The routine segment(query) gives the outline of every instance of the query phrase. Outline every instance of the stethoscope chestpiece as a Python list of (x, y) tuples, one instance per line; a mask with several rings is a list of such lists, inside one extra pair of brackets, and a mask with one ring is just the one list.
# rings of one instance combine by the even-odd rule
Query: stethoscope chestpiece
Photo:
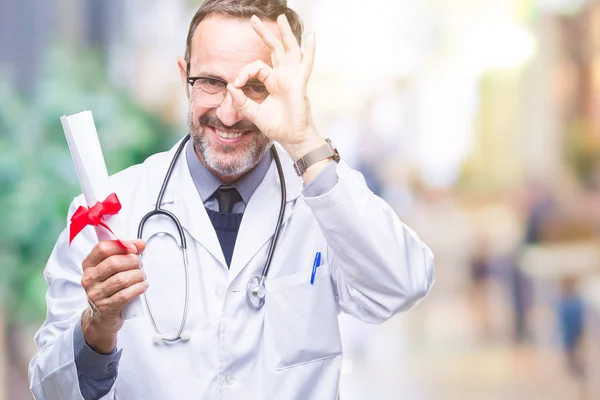
[(266, 292), (263, 280), (259, 276), (255, 276), (249, 280), (246, 289), (248, 302), (251, 307), (258, 310), (264, 305)]

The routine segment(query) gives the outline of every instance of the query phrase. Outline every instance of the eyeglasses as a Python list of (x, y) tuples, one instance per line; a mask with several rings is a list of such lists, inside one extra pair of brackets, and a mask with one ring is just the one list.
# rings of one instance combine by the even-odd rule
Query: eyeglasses
[[(198, 76), (200, 77), (188, 77), (187, 82), (192, 87), (191, 92), (191, 100), (197, 105), (203, 107), (217, 107), (221, 104), (225, 97), (227, 92), (227, 82), (219, 78)], [(250, 99), (259, 103), (263, 102), (269, 95), (269, 92), (263, 84), (247, 84), (241, 88), (245, 95)]]

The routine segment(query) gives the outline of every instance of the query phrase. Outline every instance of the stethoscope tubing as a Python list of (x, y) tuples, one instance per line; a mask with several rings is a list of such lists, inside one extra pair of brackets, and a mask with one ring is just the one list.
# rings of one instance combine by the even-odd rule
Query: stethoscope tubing
[[(163, 335), (153, 315), (147, 293), (143, 295), (152, 324), (158, 336), (165, 342), (174, 342), (182, 338), (187, 320), (189, 301), (189, 273), (186, 238), (180, 221), (173, 213), (160, 207), (174, 168), (186, 144), (190, 138), (189, 133), (181, 142), (168, 168), (156, 201), (155, 209), (147, 213), (140, 221), (137, 234), (138, 240), (142, 238), (145, 223), (153, 216), (161, 215), (167, 217), (176, 225), (180, 238), (179, 246), (183, 253), (185, 276), (185, 300), (182, 318), (177, 334), (170, 336)], [(286, 198), (286, 186), (282, 165), (274, 144), (272, 145), (270, 151), (276, 165), (280, 182), (281, 194), (280, 208), (277, 222), (273, 237), (268, 250), (266, 261), (260, 276), (256, 276), (250, 279), (247, 286), (247, 299), (250, 306), (255, 309), (260, 309), (265, 302), (265, 284), (270, 268), (274, 253), (281, 231), (285, 212)], [(147, 240), (150, 241), (154, 235)]]

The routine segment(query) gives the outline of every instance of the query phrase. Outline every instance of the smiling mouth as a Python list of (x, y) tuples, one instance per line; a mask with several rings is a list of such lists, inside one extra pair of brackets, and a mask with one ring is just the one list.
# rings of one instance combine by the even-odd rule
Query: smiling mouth
[(243, 132), (234, 132), (236, 133), (229, 132), (225, 132), (215, 128), (213, 128), (217, 136), (218, 136), (225, 139), (235, 139), (240, 137), (245, 133)]

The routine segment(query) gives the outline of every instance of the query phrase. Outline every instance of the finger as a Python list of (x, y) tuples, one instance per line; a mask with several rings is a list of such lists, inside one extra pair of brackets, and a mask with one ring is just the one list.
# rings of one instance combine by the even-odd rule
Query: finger
[(255, 31), (261, 38), (266, 45), (272, 50), (272, 57), (275, 62), (275, 60), (280, 61), (284, 59), (286, 53), (283, 44), (265, 25), (257, 16), (253, 15), (251, 18), (251, 25)]
[(296, 62), (300, 61), (301, 57), (301, 52), (299, 44), (292, 30), (288, 20), (284, 13), (277, 18), (277, 24), (281, 35), (283, 40), (283, 43), (289, 55), (292, 56), (292, 60)]
[(235, 87), (234, 85), (228, 84), (227, 88), (232, 98), (233, 107), (251, 122), (256, 124), (256, 117), (259, 105), (254, 101), (248, 98), (241, 89)]
[(137, 254), (142, 254), (146, 247), (146, 243), (144, 240), (140, 239), (136, 239), (129, 242), (129, 243), (133, 244), (137, 249), (136, 255)]
[(301, 69), (306, 83), (310, 77), (313, 68), (316, 49), (316, 38), (314, 32), (309, 32), (305, 39), (305, 48), (302, 59), (301, 64)]
[(92, 250), (87, 256), (82, 263), (84, 271), (88, 268), (96, 266), (108, 257), (115, 255), (133, 253), (137, 253), (138, 250), (136, 246), (130, 242), (124, 241), (128, 248), (124, 248), (119, 241), (113, 240), (104, 240), (96, 244)]
[(95, 304), (100, 313), (109, 315), (112, 314), (117, 314), (121, 312), (124, 307), (134, 299), (141, 295), (147, 290), (149, 286), (147, 281), (143, 281), (132, 285), (115, 293), (110, 297), (98, 301)]
[(245, 66), (239, 73), (237, 77), (234, 82), (234, 86), (237, 88), (241, 88), (247, 83), (250, 78), (256, 77), (260, 82), (264, 83), (266, 81), (273, 71), (271, 67), (261, 60), (257, 60), (252, 63)]
[(133, 270), (129, 270), (117, 273), (88, 292), (88, 298), (98, 307), (99, 302), (112, 296), (116, 293), (133, 285), (142, 282), (146, 280), (144, 272), (138, 269)]
[(142, 264), (141, 259), (137, 254), (127, 254), (125, 255), (117, 255), (109, 257), (95, 267), (84, 272), (84, 277), (82, 281), (86, 279), (92, 282), (93, 285), (105, 281), (114, 275), (124, 271), (140, 269)]

